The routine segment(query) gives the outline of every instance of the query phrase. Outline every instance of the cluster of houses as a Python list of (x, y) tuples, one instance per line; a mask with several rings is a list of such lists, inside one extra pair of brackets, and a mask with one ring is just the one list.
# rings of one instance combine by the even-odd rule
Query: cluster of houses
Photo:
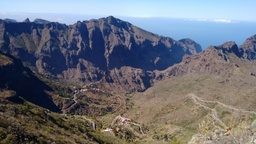
[(98, 88), (93, 84), (90, 84), (83, 86), (83, 88), (79, 90), (78, 91), (75, 87), (73, 88), (77, 90), (74, 90), (74, 93), (84, 92), (88, 92), (89, 91), (95, 93), (100, 93), (98, 92), (105, 93), (105, 91)]
[(106, 128), (106, 129), (101, 130), (101, 132), (112, 132), (114, 130), (110, 128)]

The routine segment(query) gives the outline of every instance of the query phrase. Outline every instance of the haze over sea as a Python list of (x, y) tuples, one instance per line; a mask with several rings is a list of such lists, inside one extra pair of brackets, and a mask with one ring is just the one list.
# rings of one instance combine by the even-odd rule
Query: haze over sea
[(160, 18), (127, 18), (128, 21), (142, 28), (154, 33), (161, 35), (170, 37), (177, 40), (184, 38), (190, 38), (194, 40), (201, 45), (203, 50), (207, 48), (208, 46), (213, 45), (220, 45), (228, 41), (235, 41), (237, 45), (241, 45), (246, 39), (252, 35), (256, 34), (256, 22), (236, 21), (216, 19), (214, 20), (209, 20), (201, 19), (203, 20), (191, 19), (182, 19)]

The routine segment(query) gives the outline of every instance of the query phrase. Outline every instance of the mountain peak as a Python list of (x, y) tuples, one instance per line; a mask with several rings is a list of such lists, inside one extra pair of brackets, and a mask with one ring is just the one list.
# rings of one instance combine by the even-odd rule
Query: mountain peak
[(191, 54), (195, 54), (198, 53), (202, 51), (201, 45), (196, 43), (195, 41), (189, 38), (185, 38), (178, 41), (181, 42), (185, 44), (187, 47), (188, 45), (187, 49), (188, 47), (187, 52), (188, 50)]
[(30, 21), (29, 18), (27, 18), (22, 22), (27, 23), (31, 22)]
[(12, 19), (7, 18), (3, 20), (4, 22), (11, 23), (16, 23), (17, 21), (13, 19)]
[(223, 48), (226, 49), (229, 49), (227, 50), (237, 47), (236, 43), (233, 41), (228, 41), (230, 42), (226, 42), (220, 46)]
[(194, 41), (192, 39), (188, 38), (182, 38), (184, 39), (180, 39), (179, 41), (189, 44), (193, 43)]
[(104, 18), (99, 19), (99, 21), (103, 21), (107, 23), (108, 24), (118, 26), (125, 26), (122, 24), (127, 24), (132, 25), (130, 23), (119, 19), (113, 16), (109, 16)]
[(256, 42), (256, 34), (252, 36), (246, 39), (249, 41), (253, 41)]
[(109, 16), (105, 18), (108, 20), (111, 21), (117, 21), (118, 19), (113, 16)]
[[(70, 83), (77, 83), (83, 85), (92, 82), (97, 82), (105, 80), (113, 83), (119, 90), (122, 85), (125, 90), (144, 90), (150, 86), (152, 78), (145, 71), (163, 70), (173, 65), (182, 61), (182, 57), (186, 54), (195, 54), (201, 51), (201, 46), (190, 39), (185, 39), (180, 41), (176, 41), (170, 38), (157, 35), (144, 30), (129, 23), (111, 16), (97, 20), (93, 19), (88, 21), (78, 22), (71, 26), (55, 25), (53, 24), (39, 25), (35, 22), (44, 23), (46, 20), (36, 19), (34, 23), (22, 23), (23, 29), (19, 22), (14, 25), (5, 24), (5, 33), (0, 32), (0, 36), (9, 33), (1, 38), (8, 38), (12, 39), (0, 46), (0, 50), (10, 53), (18, 57), (30, 67), (42, 75), (50, 75)], [(19, 50), (19, 48), (25, 49), (24, 53)], [(29, 22), (28, 18), (25, 22)], [(25, 31), (26, 35), (22, 35)], [(21, 34), (24, 38), (21, 39)], [(15, 46), (10, 49), (7, 48)], [(117, 75), (117, 70), (119, 74)]]
[(212, 46), (208, 48), (212, 49), (211, 48), (222, 51), (222, 53), (226, 54), (231, 53), (233, 53), (239, 57), (243, 56), (242, 55), (238, 48), (237, 44), (235, 42), (231, 41), (227, 42), (224, 43), (224, 44), (217, 46)]
[(32, 22), (39, 24), (45, 24), (51, 22), (43, 19), (41, 19), (37, 18)]
[(106, 18), (108, 23), (111, 24), (115, 25), (119, 22), (117, 21), (121, 21), (116, 18), (112, 16), (110, 16)]
[(241, 50), (244, 54), (243, 55), (243, 57), (248, 59), (251, 60), (256, 60), (256, 35), (254, 35), (246, 39), (246, 40), (240, 47), (239, 45), (240, 52)]

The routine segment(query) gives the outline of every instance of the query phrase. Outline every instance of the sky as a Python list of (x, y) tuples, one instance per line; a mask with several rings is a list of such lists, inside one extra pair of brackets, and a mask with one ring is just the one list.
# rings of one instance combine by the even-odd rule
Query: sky
[(22, 21), (28, 18), (32, 21), (37, 18), (39, 18), (54, 22), (58, 22), (68, 24), (73, 24), (78, 21), (101, 18), (106, 17), (111, 15), (125, 21), (127, 21), (141, 28), (157, 34), (170, 37), (177, 40), (183, 38), (190, 38), (201, 44), (204, 49), (210, 45), (219, 45), (227, 41), (235, 41), (239, 45), (243, 43), (245, 39), (254, 34), (256, 34), (256, 0), (118, 0), (39, 0), (0, 0), (0, 19), (10, 18), (18, 21)]
[(11, 16), (17, 17), (18, 15), (22, 16), (28, 13), (31, 15), (34, 14), (45, 14), (49, 13), (66, 14), (77, 14), (84, 15), (101, 16), (103, 17), (111, 15), (118, 17), (153, 17), (176, 18), (198, 19), (202, 20), (211, 19), (226, 21), (232, 20), (247, 21), (256, 21), (256, 0), (128, 0), (84, 0), (0, 0), (0, 18)]

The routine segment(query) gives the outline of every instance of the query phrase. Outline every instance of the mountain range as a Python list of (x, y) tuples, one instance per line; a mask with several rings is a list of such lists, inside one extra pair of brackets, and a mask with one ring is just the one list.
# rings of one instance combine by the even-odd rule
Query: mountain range
[[(88, 143), (215, 143), (254, 143), (256, 138), (256, 114), (255, 110), (256, 62), (256, 35), (247, 38), (243, 44), (238, 47), (235, 42), (230, 41), (218, 46), (210, 46), (202, 52), (201, 46), (189, 38), (177, 40), (148, 32), (122, 20), (110, 16), (110, 17), (80, 22), (70, 25), (62, 24), (39, 19), (32, 22), (28, 19), (23, 22), (17, 22), (13, 20), (0, 20), (0, 111), (2, 116), (0, 124), (1, 142), (11, 142), (24, 143), (28, 141), (38, 143), (83, 143), (83, 139)], [(30, 126), (26, 126), (22, 121), (24, 117), (34, 122)], [(65, 138), (53, 133), (54, 127), (58, 133), (62, 133), (67, 137)], [(36, 132), (36, 122), (40, 125), (42, 131)], [(5, 120), (10, 116), (12, 124)], [(49, 133), (42, 132), (48, 127)], [(14, 110), (13, 105), (20, 108)], [(72, 127), (77, 130), (73, 132)], [(31, 110), (26, 108), (31, 106)], [(11, 129), (5, 125), (10, 125)], [(48, 112), (44, 112), (46, 108)]]
[(69, 26), (64, 24), (49, 22), (37, 19), (33, 22), (26, 20), (20, 23), (16, 22), (11, 22), (1, 21), (0, 26), (1, 30), (0, 35), (0, 50), (5, 53), (8, 53), (16, 57), (21, 59), (23, 63), (37, 73), (72, 84), (87, 84), (91, 82), (98, 82), (102, 81), (111, 85), (111, 87), (119, 87), (115, 90), (121, 89), (120, 86), (126, 91), (142, 91), (151, 86), (153, 78), (149, 78), (149, 73), (155, 70), (163, 70), (176, 63), (181, 62), (182, 58), (185, 54), (195, 54), (202, 51), (201, 46), (190, 39), (184, 39), (177, 41), (167, 37), (159, 36), (141, 29), (133, 25), (110, 16), (102, 19), (79, 22)]

